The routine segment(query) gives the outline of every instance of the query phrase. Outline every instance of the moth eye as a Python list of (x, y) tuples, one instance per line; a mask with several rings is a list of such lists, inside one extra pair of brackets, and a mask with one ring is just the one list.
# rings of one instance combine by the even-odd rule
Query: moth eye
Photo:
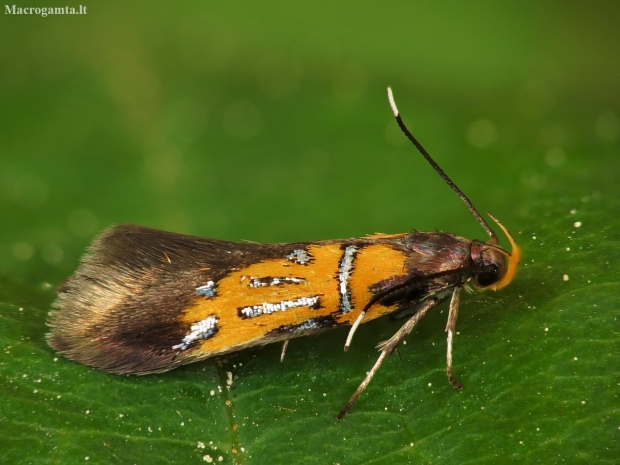
[(500, 272), (497, 266), (493, 265), (493, 271), (479, 273), (477, 276), (477, 280), (480, 286), (486, 287), (491, 285), (499, 281), (500, 277)]

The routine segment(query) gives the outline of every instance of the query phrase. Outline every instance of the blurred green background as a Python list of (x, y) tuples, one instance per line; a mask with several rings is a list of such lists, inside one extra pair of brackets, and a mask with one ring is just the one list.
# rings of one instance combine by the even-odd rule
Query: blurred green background
[[(0, 390), (0, 463), (200, 463), (207, 460), (244, 463), (617, 463), (620, 452), (618, 281), (620, 166), (620, 5), (616, 2), (396, 2), (381, 6), (373, 2), (98, 2), (80, 16), (1, 15), (0, 22)], [(341, 353), (347, 330), (294, 341), (281, 365), (278, 346), (246, 351), (230, 359), (184, 367), (166, 374), (142, 378), (119, 378), (56, 358), (44, 343), (45, 321), (57, 285), (75, 270), (81, 253), (97, 233), (111, 224), (127, 222), (215, 238), (272, 242), (317, 240), (438, 228), (476, 239), (485, 235), (458, 199), (412, 148), (391, 117), (384, 88), (392, 85), (400, 111), (415, 135), (481, 211), (493, 211), (515, 235), (527, 254), (516, 282), (498, 294), (476, 294), (464, 298), (455, 350), (455, 370), (466, 389), (456, 393), (444, 379), (445, 308), (426, 318), (401, 351), (402, 361), (389, 359), (344, 422), (334, 418), (376, 358), (375, 345), (395, 332), (399, 323), (380, 321), (361, 328), (350, 354)], [(228, 371), (234, 374), (233, 390), (226, 389)]]

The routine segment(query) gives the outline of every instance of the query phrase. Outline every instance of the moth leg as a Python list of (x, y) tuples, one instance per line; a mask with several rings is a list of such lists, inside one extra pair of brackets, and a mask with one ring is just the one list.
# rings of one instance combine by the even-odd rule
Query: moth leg
[(452, 355), (453, 347), (453, 339), (458, 313), (461, 287), (456, 287), (454, 291), (450, 302), (448, 319), (446, 327), (447, 337), (447, 373), (450, 384), (457, 389), (462, 389), (462, 385), (456, 381), (453, 375)]
[(349, 348), (354, 334), (364, 317), (366, 313), (364, 310), (362, 310), (355, 321), (350, 330), (345, 343), (344, 350), (344, 351), (348, 351)]
[(282, 350), (281, 354), (280, 361), (283, 362), (288, 345), (289, 341), (288, 339), (283, 342)]
[(405, 286), (401, 285), (374, 296), (366, 305), (362, 310), (354, 322), (350, 330), (344, 347), (344, 351), (348, 351), (354, 334), (361, 323), (367, 312), (373, 305), (379, 302), (383, 299), (389, 296), (397, 296), (407, 292), (410, 286)]
[(338, 415), (337, 419), (342, 419), (368, 385), (376, 372), (382, 364), (387, 355), (391, 354), (398, 345), (411, 331), (419, 321), (427, 312), (438, 303), (438, 298), (432, 297), (418, 309), (418, 311), (408, 320), (402, 326), (390, 339), (381, 345), (379, 357), (358, 388)]

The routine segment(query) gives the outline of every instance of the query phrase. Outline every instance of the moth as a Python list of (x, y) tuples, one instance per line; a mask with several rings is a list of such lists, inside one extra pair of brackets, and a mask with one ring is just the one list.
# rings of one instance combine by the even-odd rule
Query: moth
[(387, 356), (391, 354), (429, 310), (445, 300), (450, 300), (447, 327), (447, 373), (449, 381), (455, 388), (462, 388), (453, 375), (452, 356), (453, 340), (461, 290), (469, 284), (481, 289), (499, 290), (513, 281), (521, 256), (521, 251), (506, 228), (494, 216), (488, 215), (509, 239), (511, 253), (502, 248), (494, 231), (462, 192), (441, 169), (406, 127), (395, 104), (392, 92), (388, 87), (388, 99), (398, 125), (434, 169), (459, 196), (491, 239), (485, 242), (471, 240), (446, 232), (417, 232), (387, 235), (379, 234), (351, 239), (272, 244), (231, 242), (172, 233), (135, 225), (115, 225), (96, 238), (82, 259), (79, 268), (60, 288), (48, 321), (51, 331), (47, 336), (48, 345), (68, 359), (113, 373), (143, 375), (168, 371), (176, 367), (252, 347), (283, 341), (282, 358), (289, 340), (341, 326), (351, 326), (344, 346), (347, 351), (359, 325), (388, 314), (408, 318), (390, 339), (379, 344), (379, 357), (337, 418), (342, 418), (367, 386)]

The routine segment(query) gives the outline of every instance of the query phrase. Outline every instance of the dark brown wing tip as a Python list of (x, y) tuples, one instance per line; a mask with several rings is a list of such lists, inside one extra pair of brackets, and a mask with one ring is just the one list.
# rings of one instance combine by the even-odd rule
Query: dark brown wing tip
[[(112, 373), (121, 374), (134, 374), (138, 375), (165, 372), (189, 361), (186, 353), (179, 357), (172, 349), (173, 341), (165, 341), (165, 336), (155, 343), (140, 341), (140, 333), (131, 330), (131, 322), (127, 333), (120, 327), (98, 316), (93, 316), (92, 308), (82, 306), (75, 300), (67, 299), (64, 305), (59, 297), (56, 304), (58, 310), (51, 311), (48, 324), (52, 330), (45, 336), (49, 346), (65, 358)], [(116, 318), (115, 312), (110, 312), (112, 319)]]
[(175, 283), (162, 264), (164, 255), (159, 253), (171, 240), (178, 240), (177, 235), (157, 231), (133, 225), (120, 225), (108, 229), (95, 239), (82, 259), (78, 270), (63, 284), (52, 307), (47, 323), (51, 330), (46, 336), (48, 345), (66, 358), (107, 371), (120, 374), (142, 374), (162, 372), (187, 362), (187, 355), (178, 358), (172, 346), (183, 338), (186, 330), (175, 319), (191, 297), (183, 298), (175, 287)]

